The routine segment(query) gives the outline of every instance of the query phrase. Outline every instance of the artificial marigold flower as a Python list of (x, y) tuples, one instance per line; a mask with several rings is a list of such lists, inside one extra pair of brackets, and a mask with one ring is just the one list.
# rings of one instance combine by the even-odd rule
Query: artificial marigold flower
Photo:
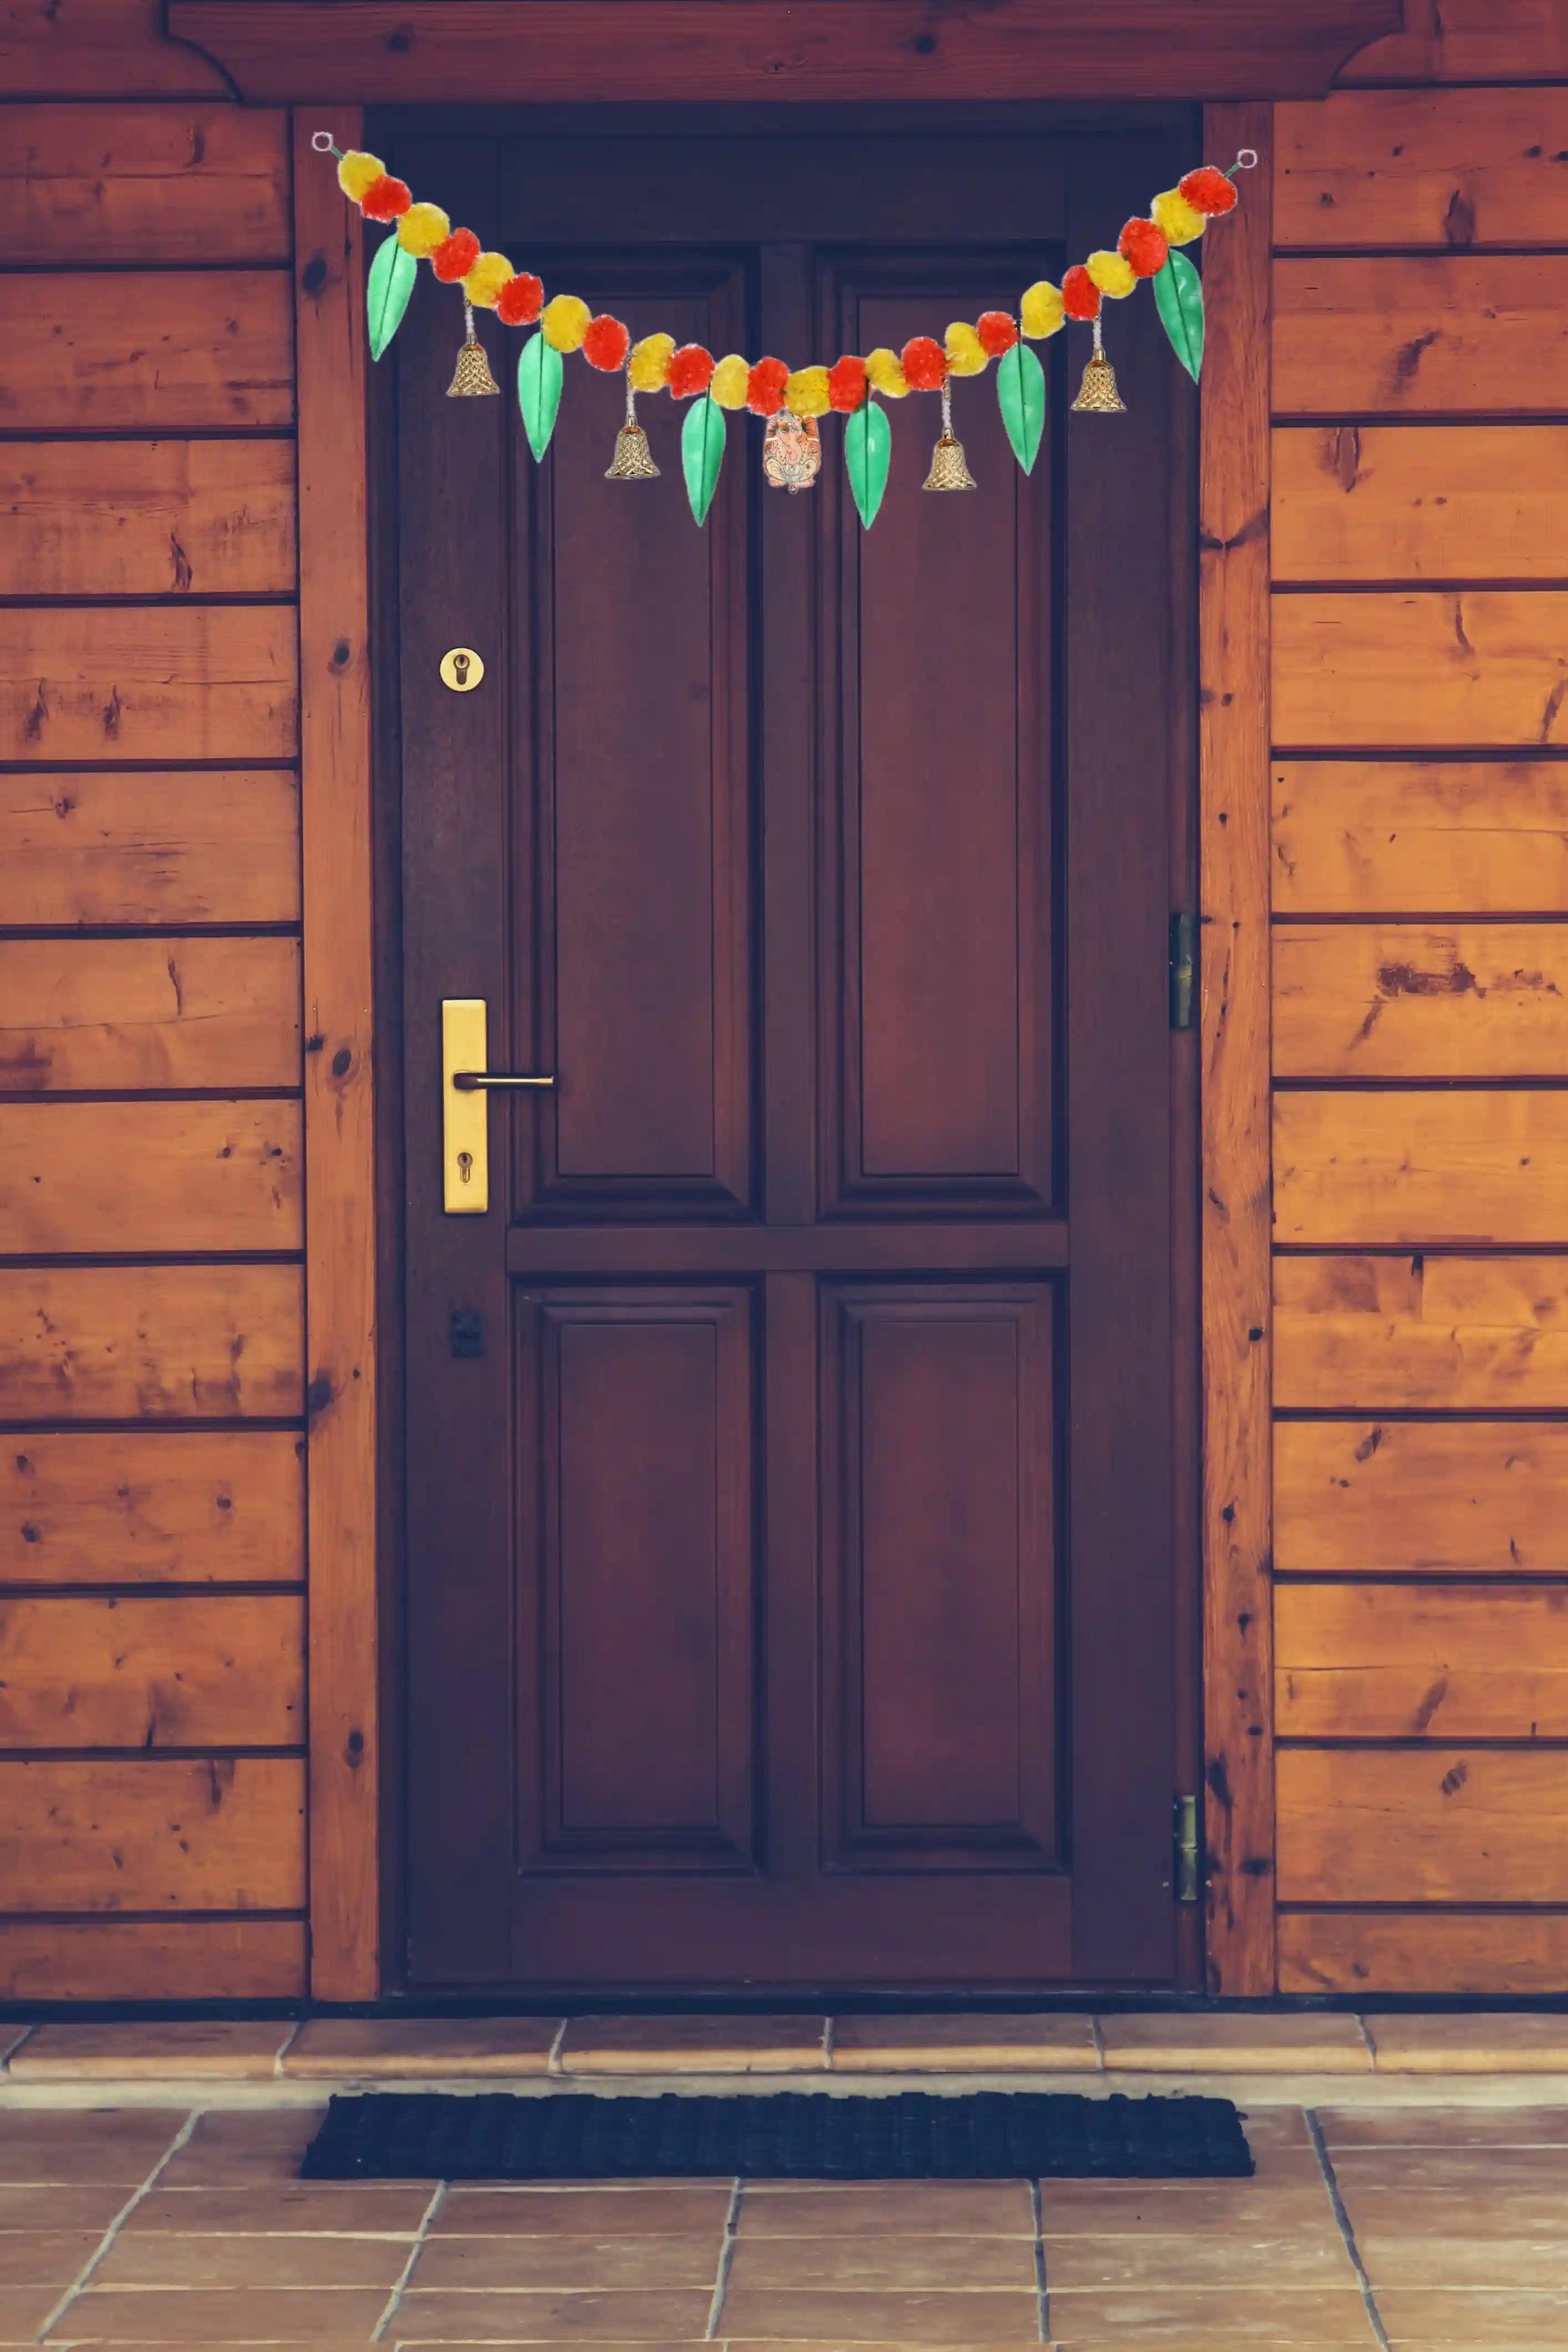
[(1131, 265), (1120, 253), (1101, 249), (1090, 253), (1085, 264), (1089, 278), (1101, 294), (1116, 299), (1131, 295), (1139, 280)]
[(543, 301), (543, 288), (541, 279), (526, 272), (518, 272), (501, 288), (496, 305), (498, 316), (506, 326), (514, 327), (531, 323), (538, 317)]
[(789, 373), (784, 391), (785, 404), (793, 414), (805, 416), (816, 416), (826, 414), (831, 404), (829, 372), (825, 366), (817, 365)]
[(350, 151), (342, 156), (337, 166), (337, 179), (342, 191), (352, 202), (360, 203), (365, 192), (376, 182), (385, 175), (385, 168), (381, 159), (365, 151)]
[(1030, 340), (1044, 340), (1060, 330), (1064, 322), (1065, 307), (1061, 289), (1052, 282), (1041, 280), (1031, 286), (1021, 298), (1020, 319), (1023, 334)]
[(737, 410), (746, 406), (750, 371), (749, 364), (741, 354), (730, 354), (719, 362), (710, 385), (710, 396), (721, 406), (728, 410)]
[(1168, 241), (1163, 232), (1151, 219), (1131, 218), (1124, 226), (1119, 237), (1118, 249), (1138, 278), (1153, 277), (1163, 268), (1168, 257)]
[(994, 310), (984, 313), (977, 321), (976, 331), (981, 343), (988, 357), (999, 359), (1019, 341), (1019, 329), (1014, 319), (1005, 312)]
[(364, 217), (380, 222), (389, 222), (407, 212), (412, 203), (411, 189), (400, 179), (384, 174), (367, 188), (361, 201), (361, 209)]
[(625, 362), (630, 343), (629, 331), (622, 322), (607, 314), (594, 318), (584, 334), (582, 345), (584, 355), (590, 364), (604, 372), (616, 372)]
[(1237, 201), (1237, 190), (1229, 177), (1218, 168), (1205, 165), (1186, 173), (1178, 184), (1178, 193), (1196, 211), (1207, 216), (1219, 215), (1234, 208)]
[(492, 251), (482, 253), (461, 281), (463, 292), (468, 300), (476, 307), (495, 308), (501, 289), (515, 274), (509, 258), (503, 255)]
[(1092, 320), (1099, 315), (1101, 302), (1100, 293), (1086, 266), (1079, 264), (1072, 267), (1065, 273), (1061, 291), (1065, 312), (1068, 318), (1079, 321)]
[(879, 347), (867, 356), (865, 364), (868, 381), (878, 392), (889, 398), (900, 398), (906, 395), (910, 388), (900, 356), (886, 347)]
[(588, 305), (578, 297), (564, 294), (554, 297), (543, 310), (540, 328), (547, 342), (563, 353), (580, 349), (592, 320)]
[(960, 321), (949, 323), (944, 339), (944, 354), (949, 373), (955, 376), (967, 376), (981, 373), (988, 363), (988, 355), (975, 328), (968, 323)]
[(1151, 216), (1172, 246), (1189, 243), (1203, 234), (1206, 224), (1206, 216), (1198, 210), (1176, 189), (1157, 194), (1151, 206)]
[(684, 400), (707, 393), (715, 372), (715, 362), (711, 354), (702, 346), (693, 343), (677, 348), (670, 356), (667, 376), (668, 387), (673, 398)]
[(905, 345), (900, 355), (903, 373), (910, 388), (918, 391), (934, 391), (942, 386), (948, 373), (948, 363), (942, 348), (929, 335), (911, 338)]
[(396, 232), (399, 244), (416, 259), (429, 257), (451, 233), (448, 215), (438, 206), (426, 203), (415, 203), (399, 217)]
[(674, 338), (667, 333), (657, 333), (642, 339), (633, 347), (628, 364), (628, 375), (631, 387), (636, 391), (652, 393), (660, 390), (666, 382), (669, 362), (675, 348)]
[(458, 228), (451, 233), (430, 255), (431, 268), (437, 278), (445, 283), (457, 283), (462, 280), (479, 259), (481, 248), (477, 235), (466, 228)]
[(863, 404), (867, 396), (868, 373), (866, 362), (857, 356), (847, 355), (841, 357), (827, 373), (830, 408), (838, 413), (852, 413)]
[(752, 413), (765, 416), (775, 415), (783, 405), (790, 372), (784, 362), (770, 356), (760, 361), (751, 368), (748, 380), (747, 404)]

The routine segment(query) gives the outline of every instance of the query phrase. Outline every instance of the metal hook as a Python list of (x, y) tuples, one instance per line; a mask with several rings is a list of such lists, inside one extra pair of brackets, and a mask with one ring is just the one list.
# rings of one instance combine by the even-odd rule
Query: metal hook
[(1244, 146), (1239, 152), (1231, 170), (1250, 170), (1258, 166), (1259, 159), (1258, 150)]
[(317, 131), (311, 134), (311, 146), (317, 152), (340, 152), (331, 133), (324, 131)]

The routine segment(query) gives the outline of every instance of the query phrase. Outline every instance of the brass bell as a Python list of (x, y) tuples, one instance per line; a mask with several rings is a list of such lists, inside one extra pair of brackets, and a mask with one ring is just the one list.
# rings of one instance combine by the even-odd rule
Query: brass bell
[(975, 489), (977, 485), (968, 467), (963, 446), (952, 434), (950, 382), (944, 381), (942, 387), (942, 432), (933, 448), (930, 471), (922, 488), (928, 491), (960, 491)]
[(500, 387), (495, 379), (483, 346), (475, 335), (472, 306), (465, 302), (466, 339), (458, 352), (452, 381), (447, 389), (447, 397), (500, 395)]
[(636, 419), (635, 394), (628, 375), (626, 421), (617, 434), (615, 453), (605, 478), (613, 481), (635, 481), (659, 478), (660, 471), (652, 457), (646, 434)]
[(1079, 393), (1070, 405), (1074, 413), (1126, 414), (1125, 404), (1120, 395), (1113, 369), (1103, 351), (1100, 319), (1094, 320), (1094, 350), (1086, 366)]

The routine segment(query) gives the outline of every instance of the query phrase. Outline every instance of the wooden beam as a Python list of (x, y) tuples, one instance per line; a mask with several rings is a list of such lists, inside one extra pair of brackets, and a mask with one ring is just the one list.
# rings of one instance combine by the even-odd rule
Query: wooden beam
[(1210, 1991), (1233, 1997), (1275, 1990), (1274, 1838), (1270, 1560), (1269, 787), (1269, 337), (1272, 109), (1258, 104), (1205, 109), (1204, 152), (1218, 161), (1255, 147), (1260, 165), (1243, 180), (1242, 204), (1204, 255), (1209, 327), (1202, 409), (1200, 511), (1200, 817), (1205, 1604), (1205, 1751), (1207, 1857), (1207, 1966)]
[[(365, 2000), (379, 1993), (374, 1187), (372, 1036), (373, 950), (363, 274), (359, 215), (342, 200), (330, 160), (310, 149), (311, 123), (296, 121), (294, 141), (295, 304), (299, 413), (302, 885), (304, 938), (307, 1350), (311, 1990), (318, 2000)], [(345, 148), (362, 136), (358, 112), (339, 109), (334, 128)]]

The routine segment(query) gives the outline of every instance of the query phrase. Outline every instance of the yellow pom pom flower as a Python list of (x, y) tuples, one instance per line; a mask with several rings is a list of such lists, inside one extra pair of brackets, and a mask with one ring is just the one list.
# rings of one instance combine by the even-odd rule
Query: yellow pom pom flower
[(1027, 289), (1021, 299), (1020, 318), (1023, 335), (1031, 340), (1045, 340), (1063, 327), (1065, 315), (1062, 293), (1056, 284), (1041, 280)]
[(357, 204), (374, 182), (384, 174), (385, 168), (381, 159), (364, 151), (349, 151), (340, 160), (337, 169), (338, 184), (344, 195)]
[(451, 232), (448, 215), (439, 206), (426, 203), (413, 204), (397, 220), (396, 233), (400, 245), (416, 259), (428, 257)]
[(1120, 253), (1104, 249), (1092, 252), (1087, 257), (1086, 268), (1092, 282), (1102, 294), (1112, 299), (1121, 299), (1131, 294), (1139, 280), (1131, 266)]
[(888, 347), (879, 347), (868, 355), (866, 362), (867, 376), (872, 387), (886, 397), (897, 399), (905, 396), (909, 390), (900, 356)]
[[(564, 352), (576, 351), (583, 342), (592, 318), (590, 306), (580, 298), (564, 294), (555, 297), (547, 304), (542, 315), (541, 328), (546, 341), (558, 351)], [(482, 256), (475, 270), (481, 267), (487, 257)]]
[(468, 301), (477, 307), (491, 308), (495, 306), (501, 289), (516, 273), (509, 259), (499, 252), (483, 252), (461, 282), (463, 291)]
[(1150, 216), (1173, 247), (1193, 241), (1202, 235), (1206, 225), (1205, 216), (1188, 202), (1178, 190), (1173, 189), (1158, 194), (1150, 207)]
[(952, 322), (947, 327), (944, 346), (949, 373), (957, 376), (974, 375), (984, 372), (988, 363), (988, 357), (975, 328), (967, 322)]
[(793, 373), (787, 377), (784, 393), (785, 406), (795, 415), (805, 416), (817, 416), (826, 414), (830, 407), (828, 371), (824, 365), (815, 365)]
[(674, 338), (667, 333), (658, 333), (642, 339), (632, 350), (628, 368), (631, 387), (637, 392), (656, 392), (662, 388), (667, 379), (669, 361), (675, 348)]
[(730, 354), (721, 360), (715, 369), (709, 389), (710, 396), (718, 405), (728, 410), (739, 410), (746, 405), (750, 373), (749, 362), (739, 354)]

